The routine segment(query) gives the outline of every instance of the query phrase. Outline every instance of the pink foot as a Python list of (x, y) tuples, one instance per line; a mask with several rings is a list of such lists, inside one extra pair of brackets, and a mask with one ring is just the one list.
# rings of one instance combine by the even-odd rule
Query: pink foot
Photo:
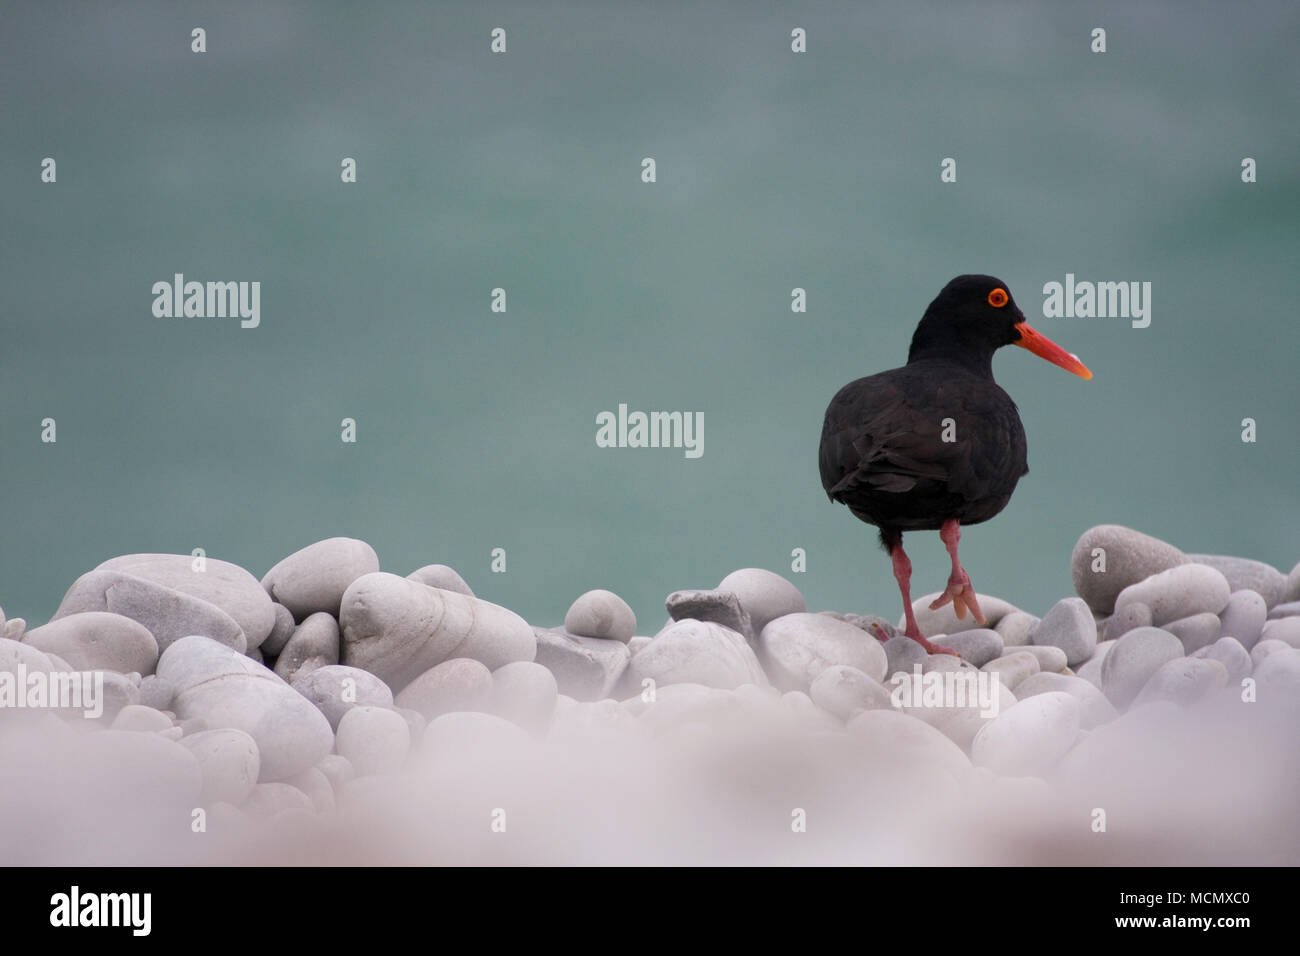
[(925, 651), (929, 654), (948, 654), (954, 656), (961, 657), (955, 650), (933, 644), (920, 634), (919, 629), (909, 629), (904, 635), (920, 644)]
[(987, 623), (981, 611), (969, 576), (962, 568), (952, 574), (942, 595), (930, 604), (930, 610), (936, 610), (952, 601), (954, 612), (959, 620), (964, 619), (967, 611), (971, 612), (976, 622), (982, 625)]

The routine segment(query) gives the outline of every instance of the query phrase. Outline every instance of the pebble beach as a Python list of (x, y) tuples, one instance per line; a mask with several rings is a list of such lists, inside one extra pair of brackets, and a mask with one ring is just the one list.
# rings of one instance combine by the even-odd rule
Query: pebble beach
[[(1075, 591), (1048, 607), (1019, 608), (981, 591), (984, 625), (914, 602), (922, 634), (959, 655), (929, 655), (871, 608), (809, 609), (794, 583), (766, 569), (738, 569), (711, 587), (665, 587), (665, 618), (644, 623), (615, 592), (598, 589), (577, 596), (562, 622), (533, 622), (476, 595), (456, 569), (434, 563), (404, 575), (387, 571), (371, 546), (354, 538), (330, 537), (290, 554), (261, 576), (220, 559), (152, 553), (113, 557), (73, 580), (52, 620), (38, 627), (0, 613), (0, 864), (17, 865), (271, 864), (1053, 864), (1294, 865), (1300, 862), (1300, 747), (1300, 563), (1287, 572), (1251, 558), (1187, 552), (1134, 529), (1107, 524), (1084, 531), (1068, 556)], [(60, 686), (59, 675), (95, 677), (99, 714), (31, 691)]]

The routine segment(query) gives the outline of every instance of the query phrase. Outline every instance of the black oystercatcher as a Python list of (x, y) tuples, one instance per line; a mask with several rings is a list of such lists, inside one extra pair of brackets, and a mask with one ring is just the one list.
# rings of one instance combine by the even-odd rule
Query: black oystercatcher
[(913, 613), (910, 595), (911, 564), (902, 547), (903, 531), (938, 530), (953, 563), (945, 592), (929, 606), (934, 610), (952, 601), (958, 619), (969, 610), (979, 624), (985, 622), (971, 583), (957, 556), (961, 525), (984, 522), (1004, 509), (1027, 466), (1025, 434), (1013, 400), (994, 381), (991, 364), (994, 351), (1007, 344), (1016, 344), (1083, 378), (1091, 378), (1091, 372), (1072, 355), (1029, 327), (1003, 281), (984, 275), (963, 275), (951, 280), (928, 307), (914, 333), (905, 366), (854, 381), (838, 391), (825, 415), (819, 455), (821, 480), (830, 499), (846, 504), (856, 517), (879, 528), (882, 545), (889, 551), (905, 608), (906, 634), (932, 653), (950, 652), (931, 644), (921, 635)]

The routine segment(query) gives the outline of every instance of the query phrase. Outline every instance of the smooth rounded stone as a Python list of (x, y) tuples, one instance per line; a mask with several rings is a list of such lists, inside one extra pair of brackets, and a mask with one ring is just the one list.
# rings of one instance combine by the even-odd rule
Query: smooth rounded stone
[(556, 679), (547, 668), (534, 662), (513, 662), (493, 671), (488, 703), (490, 712), (505, 718), (530, 731), (543, 732), (549, 727), (554, 715), (558, 692)]
[(1273, 654), (1293, 649), (1286, 642), (1274, 639), (1267, 639), (1258, 641), (1250, 651), (1251, 660), (1254, 668), (1258, 668), (1262, 661)]
[(743, 635), (714, 623), (689, 619), (673, 623), (657, 634), (651, 643), (631, 658), (626, 672), (635, 687), (640, 688), (644, 680), (652, 680), (657, 685), (692, 683), (729, 690), (747, 683), (765, 684), (769, 683), (753, 650)]
[(355, 778), (355, 770), (348, 759), (338, 754), (329, 754), (316, 765), (316, 769), (327, 779), (331, 787), (336, 794), (348, 781)]
[(1258, 641), (1269, 612), (1263, 597), (1254, 590), (1237, 590), (1230, 595), (1228, 604), (1219, 615), (1221, 624), (1220, 629), (1222, 636), (1236, 638), (1247, 651)]
[(26, 621), (22, 618), (13, 618), (5, 621), (3, 627), (3, 638), (15, 641), (21, 640), (26, 628)]
[[(1123, 590), (1156, 574), (1187, 563), (1187, 556), (1180, 550), (1158, 539), (1121, 525), (1099, 525), (1085, 531), (1074, 545), (1071, 558), (1071, 571), (1075, 591), (1094, 612), (1110, 615), (1116, 608), (1117, 598)], [(1092, 569), (1101, 567), (1103, 557), (1105, 571)], [(1101, 549), (1101, 555), (1094, 555), (1095, 549)]]
[(78, 670), (111, 670), (120, 673), (131, 672), (152, 673), (158, 659), (158, 645), (152, 634), (138, 622), (118, 614), (92, 611), (72, 614), (31, 630), (24, 635), (24, 643), (43, 651), (56, 654)]
[(265, 658), (260, 647), (258, 648), (251, 648), (246, 651), (245, 655), (255, 662), (259, 664), (265, 665)]
[(1221, 623), (1217, 614), (1204, 612), (1173, 621), (1163, 625), (1163, 629), (1168, 631), (1178, 638), (1183, 645), (1184, 653), (1189, 655), (1197, 650), (1210, 645), (1220, 637)]
[(400, 715), (407, 722), (411, 740), (415, 741), (421, 738), (428, 722), (420, 712), (410, 708), (394, 707), (394, 711)]
[(759, 645), (774, 684), (782, 689), (806, 691), (817, 676), (829, 666), (840, 664), (856, 667), (874, 680), (883, 681), (886, 675), (887, 655), (880, 642), (855, 626), (824, 615), (801, 612), (782, 616), (771, 621), (763, 628), (759, 638)]
[(990, 673), (996, 673), (1004, 686), (1008, 689), (1014, 691), (1020, 682), (1041, 670), (1041, 665), (1037, 656), (1023, 648), (1017, 648), (983, 665), (979, 670)]
[(1068, 693), (1080, 702), (1080, 726), (1084, 729), (1091, 729), (1116, 718), (1119, 713), (1099, 689), (1089, 682), (1078, 677), (1049, 672), (1040, 672), (1025, 679), (1017, 685), (1016, 695), (1020, 701), (1049, 692), (1061, 692)]
[(283, 782), (257, 783), (239, 807), (244, 813), (255, 819), (267, 820), (283, 812), (299, 810), (311, 813), (314, 809), (310, 798), (298, 788)]
[(922, 664), (929, 655), (919, 643), (905, 636), (896, 636), (883, 643), (882, 647), (886, 655), (886, 664), (885, 677), (899, 672), (911, 674), (915, 665)]
[(1018, 702), (1015, 694), (1001, 685), (1000, 681), (995, 684), (997, 696), (991, 713), (986, 713), (976, 704), (963, 707), (950, 707), (935, 709), (929, 721), (968, 755), (974, 738), (982, 728), (996, 718), (998, 714), (1013, 707)]
[(29, 674), (36, 672), (48, 674), (56, 670), (48, 656), (40, 650), (25, 643), (4, 638), (0, 642), (0, 670), (17, 674), (20, 665)]
[(1300, 601), (1279, 604), (1273, 607), (1268, 610), (1266, 619), (1271, 620), (1287, 617), (1300, 616)]
[(283, 679), (291, 683), (317, 669), (324, 666), (338, 664), (340, 655), (340, 633), (338, 623), (332, 615), (326, 612), (315, 612), (307, 616), (295, 629), (276, 661), (274, 672)]
[(154, 636), (159, 652), (181, 637), (200, 634), (243, 652), (247, 647), (246, 635), (235, 619), (213, 603), (150, 579), (121, 570), (96, 570), (81, 575), (67, 592), (51, 621), (86, 612), (109, 612), (129, 618), (144, 626)]
[(111, 724), (111, 729), (116, 730), (142, 732), (158, 732), (172, 729), (172, 720), (161, 712), (152, 708), (138, 704), (131, 704), (120, 709)]
[(809, 696), (816, 705), (843, 720), (849, 720), (860, 710), (887, 708), (891, 706), (890, 691), (877, 681), (858, 669), (847, 665), (833, 665), (823, 670), (811, 684)]
[(947, 654), (934, 654), (926, 655), (922, 661), (922, 673), (957, 671), (979, 671), (970, 661)]
[(191, 736), (210, 729), (206, 720), (199, 718), (191, 718), (176, 721), (174, 715), (172, 717), (176, 725), (182, 732), (183, 737)]
[(189, 555), (159, 554), (136, 554), (114, 558), (100, 564), (95, 570), (110, 570), (121, 571), (150, 580), (201, 599), (217, 607), (233, 618), (244, 634), (247, 648), (260, 646), (276, 624), (272, 601), (256, 578), (246, 570), (231, 563), (211, 558), (203, 558), (203, 571), (194, 570), (197, 559)]
[(293, 634), (297, 626), (295, 619), (291, 611), (282, 604), (274, 603), (275, 623), (271, 632), (259, 647), (265, 656), (278, 656)]
[(323, 666), (309, 672), (292, 685), (293, 689), (313, 705), (323, 715), (330, 727), (337, 730), (346, 711), (358, 706), (393, 708), (395, 698), (390, 688), (376, 676), (358, 668), (337, 664)]
[(308, 796), (316, 813), (326, 813), (335, 809), (336, 804), (334, 788), (330, 781), (318, 767), (312, 767), (297, 775), (287, 782), (301, 791)]
[(201, 717), (213, 728), (236, 728), (253, 736), (260, 752), (262, 780), (285, 780), (317, 762), (333, 745), (331, 726), (319, 710), (275, 674), (232, 649), (202, 636), (189, 636), (172, 643), (159, 659), (157, 675), (172, 682), (178, 688), (173, 706), (179, 720)]
[(1141, 603), (1150, 608), (1154, 626), (1160, 626), (1169, 622), (1204, 612), (1217, 614), (1227, 606), (1231, 591), (1227, 580), (1220, 571), (1205, 565), (1185, 564), (1161, 572), (1124, 589), (1116, 599), (1116, 612), (1131, 603)]
[(1300, 692), (1300, 651), (1290, 647), (1267, 655), (1255, 666), (1254, 677), (1257, 687), (1257, 700), (1270, 702), (1276, 700), (1294, 705)]
[(922, 720), (891, 708), (861, 711), (847, 723), (846, 730), (858, 741), (866, 745), (869, 757), (876, 759), (904, 758), (934, 765), (959, 774), (970, 771), (971, 762), (964, 752), (939, 730)]
[(343, 664), (369, 670), (398, 692), (427, 669), (453, 657), (477, 658), (491, 670), (515, 661), (534, 661), (537, 641), (529, 624), (509, 609), (469, 596), (431, 587), (390, 574), (377, 572), (355, 579), (343, 596), (340, 614)]
[[(1091, 610), (1082, 598), (1070, 597), (1057, 602), (1047, 613), (1037, 627), (1033, 630), (1031, 643), (1035, 646), (1059, 648), (1063, 652), (1065, 660), (1062, 666), (1076, 666), (1089, 660), (1095, 651), (1097, 644), (1097, 626)], [(1044, 666), (1043, 670), (1060, 670), (1057, 668)]]
[(161, 711), (171, 709), (176, 693), (176, 688), (171, 682), (155, 675), (144, 677), (139, 686), (139, 698), (141, 705)]
[(537, 645), (536, 663), (549, 669), (553, 675), (560, 691), (580, 701), (594, 701), (610, 696), (627, 668), (631, 655), (627, 644), (604, 637), (585, 637), (568, 633), (562, 628), (534, 628)]
[(49, 662), (53, 670), (60, 672), (71, 672), (74, 670), (70, 664), (58, 655), (53, 653), (45, 652), (45, 657)]
[(1243, 678), (1252, 675), (1253, 663), (1249, 652), (1242, 643), (1234, 637), (1226, 636), (1220, 638), (1213, 644), (1199, 649), (1190, 656), (1197, 658), (1205, 658), (1219, 661), (1225, 668), (1230, 682), (1237, 683)]
[(1036, 657), (1040, 666), (1040, 671), (1053, 672), (1063, 671), (1067, 666), (1066, 652), (1059, 647), (1051, 645), (1038, 645), (1034, 644), (1012, 649), (1017, 653), (1029, 653)]
[(94, 762), (108, 771), (101, 785), (112, 791), (127, 787), (145, 802), (173, 798), (186, 807), (196, 806), (201, 796), (203, 780), (199, 762), (183, 743), (172, 741), (156, 733), (143, 733), (109, 729), (94, 734), (92, 741)]
[(619, 596), (608, 590), (595, 589), (587, 591), (574, 600), (565, 616), (564, 631), (579, 637), (611, 639), (626, 643), (636, 633), (636, 617), (630, 606)]
[(249, 796), (257, 782), (260, 770), (260, 757), (256, 743), (249, 733), (231, 728), (203, 731), (183, 737), (180, 743), (198, 759), (202, 775), (202, 803), (206, 806), (222, 800), (238, 806)]
[(283, 558), (262, 577), (261, 584), (272, 599), (288, 608), (299, 622), (313, 613), (326, 612), (337, 618), (343, 593), (358, 577), (379, 571), (380, 565), (374, 549), (364, 541), (346, 537), (334, 537), (315, 542)]
[(395, 702), (398, 707), (415, 710), (431, 721), (445, 713), (487, 710), (492, 683), (492, 675), (488, 668), (478, 661), (467, 658), (454, 658), (429, 669), (410, 683), (396, 695)]
[[(124, 707), (139, 703), (139, 687), (123, 674), (108, 670), (96, 672), (102, 674), (103, 684), (101, 705), (102, 709), (101, 719), (109, 723)], [(82, 710), (73, 710), (74, 716), (83, 714)]]
[(1115, 645), (1116, 640), (1103, 640), (1098, 643), (1097, 648), (1092, 657), (1077, 669), (1076, 675), (1092, 684), (1101, 690), (1101, 669), (1105, 658)]
[(1142, 627), (1129, 632), (1117, 641), (1105, 658), (1101, 667), (1101, 689), (1117, 708), (1125, 708), (1131, 703), (1154, 673), (1166, 662), (1183, 657), (1182, 643), (1172, 634), (1157, 627)]
[(1261, 640), (1279, 640), (1295, 648), (1300, 648), (1300, 617), (1288, 617), (1267, 621), (1263, 626), (1260, 637)]
[(419, 752), (425, 761), (460, 758), (489, 759), (525, 750), (531, 742), (529, 735), (512, 722), (492, 714), (473, 712), (454, 712), (441, 715), (430, 722), (420, 743)]
[(1233, 556), (1220, 555), (1188, 554), (1189, 561), (1212, 567), (1220, 571), (1228, 581), (1232, 591), (1248, 589), (1256, 592), (1265, 598), (1267, 606), (1272, 607), (1284, 599), (1287, 585), (1287, 576), (1274, 567), (1261, 561)]
[[(721, 725), (730, 717), (742, 711), (745, 706), (745, 699), (742, 695), (718, 688), (695, 683), (677, 683), (658, 687), (652, 700), (646, 701), (640, 696), (631, 698), (619, 705), (628, 713), (655, 728), (677, 726), (693, 722), (708, 725)], [(778, 701), (783, 696), (777, 691)]]
[(1181, 657), (1163, 663), (1147, 681), (1135, 699), (1132, 706), (1137, 707), (1156, 700), (1166, 700), (1184, 706), (1193, 704), (1226, 686), (1228, 679), (1226, 667), (1220, 661), (1203, 658)]
[[(952, 635), (966, 630), (985, 629), (994, 629), (1003, 618), (1019, 609), (1005, 600), (985, 594), (977, 595), (980, 608), (985, 617), (985, 624), (980, 624), (968, 613), (964, 619), (957, 619), (952, 602), (932, 611), (929, 605), (940, 596), (942, 592), (933, 592), (913, 601), (913, 612), (922, 635), (928, 639), (940, 635)], [(905, 627), (905, 616), (900, 616), (897, 626), (900, 631)]]
[(999, 621), (994, 629), (1002, 639), (1004, 648), (1019, 646), (1024, 646), (1030, 643), (1030, 635), (1040, 623), (1040, 618), (1028, 612), (1017, 610), (1006, 615)]
[(650, 644), (653, 639), (648, 636), (635, 636), (627, 644), (630, 657), (636, 654)]
[(1128, 632), (1139, 627), (1147, 627), (1152, 626), (1152, 613), (1148, 606), (1140, 602), (1133, 602), (1106, 618), (1099, 635), (1103, 641), (1114, 641)]
[(1282, 599), (1283, 602), (1300, 602), (1300, 561), (1288, 573)]
[(1003, 712), (977, 733), (971, 744), (971, 762), (1004, 775), (1015, 776), (1041, 773), (1049, 769), (1067, 753), (1074, 744), (1080, 729), (1081, 709), (1079, 700), (1068, 692), (1049, 691), (1020, 699), (1017, 704)]
[(787, 615), (807, 611), (803, 596), (795, 585), (780, 575), (764, 569), (754, 568), (744, 568), (732, 572), (722, 579), (717, 588), (718, 591), (729, 591), (735, 593), (749, 617), (753, 635), (758, 636), (769, 622)]
[(394, 773), (401, 769), (410, 750), (411, 740), (409, 727), (405, 719), (393, 710), (385, 707), (358, 706), (346, 711), (339, 724), (335, 752), (349, 760), (358, 776)]
[(430, 564), (422, 567), (407, 575), (408, 579), (428, 586), (450, 591), (471, 597), (475, 597), (473, 591), (460, 574), (450, 567), (442, 564)]
[(665, 603), (672, 621), (691, 619), (716, 623), (742, 634), (751, 641), (756, 634), (748, 613), (741, 604), (739, 596), (734, 591), (708, 590), (681, 590), (670, 593)]
[(933, 638), (931, 643), (956, 651), (959, 656), (978, 668), (1002, 654), (1003, 646), (1002, 638), (994, 629), (976, 628)]

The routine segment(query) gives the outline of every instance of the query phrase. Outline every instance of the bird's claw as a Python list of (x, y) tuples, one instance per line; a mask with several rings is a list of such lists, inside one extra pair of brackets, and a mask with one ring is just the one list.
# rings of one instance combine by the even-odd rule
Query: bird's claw
[(945, 591), (929, 605), (931, 610), (936, 610), (951, 602), (956, 616), (960, 620), (964, 620), (968, 610), (978, 624), (982, 625), (986, 623), (968, 574), (963, 569), (950, 577)]

